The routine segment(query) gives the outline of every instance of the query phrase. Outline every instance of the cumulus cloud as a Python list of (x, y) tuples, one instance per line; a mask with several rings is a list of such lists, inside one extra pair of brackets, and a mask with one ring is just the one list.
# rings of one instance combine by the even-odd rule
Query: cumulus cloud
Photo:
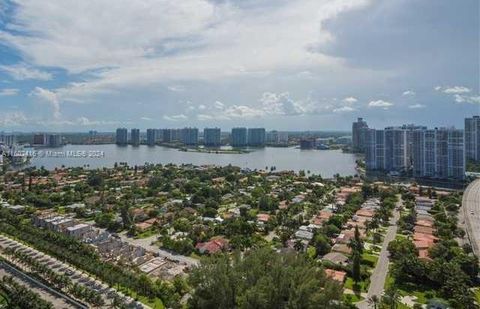
[(395, 104), (392, 103), (387, 101), (381, 100), (376, 100), (374, 101), (370, 101), (368, 104), (369, 107), (382, 108), (387, 109)]
[(357, 102), (358, 100), (357, 98), (353, 97), (347, 97), (342, 100), (345, 103), (349, 104), (353, 104)]
[(334, 108), (333, 111), (335, 113), (339, 113), (352, 112), (356, 110), (352, 107), (348, 106), (344, 106), (342, 107)]
[(34, 87), (36, 88), (32, 91), (30, 95), (31, 95), (38, 98), (47, 103), (51, 106), (54, 119), (59, 119), (61, 115), (60, 110), (60, 103), (59, 99), (58, 94), (50, 90), (39, 87)]
[[(140, 5), (134, 2), (99, 0), (68, 2), (61, 0), (51, 0), (48, 5), (33, 1), (23, 3), (16, 8), (6, 28), (17, 31), (0, 30), (0, 40), (5, 44), (18, 50), (35, 65), (62, 68), (71, 73), (90, 73), (82, 83), (74, 83), (62, 88), (62, 100), (75, 99), (83, 95), (93, 95), (104, 89), (121, 89), (125, 87), (148, 86), (162, 82), (171, 84), (170, 90), (176, 92), (184, 90), (174, 82), (180, 80), (207, 80), (249, 76), (264, 76), (276, 72), (295, 72), (318, 69), (330, 70), (344, 66), (340, 59), (317, 52), (313, 52), (311, 47), (331, 40), (333, 36), (320, 25), (344, 12), (365, 6), (369, 0), (336, 1), (322, 0), (283, 1), (274, 6), (259, 6), (254, 8), (227, 1), (188, 0), (180, 1), (166, 1), (146, 0)], [(100, 19), (97, 12), (103, 12)]]
[(441, 91), (446, 94), (461, 94), (468, 93), (472, 90), (466, 87), (462, 86), (444, 87), (438, 86), (434, 88), (437, 91)]
[(175, 122), (185, 120), (189, 118), (186, 115), (182, 114), (177, 114), (179, 115), (174, 115), (168, 116), (170, 115), (164, 115), (163, 118), (165, 120)]
[(456, 103), (467, 103), (476, 104), (480, 104), (480, 96), (472, 96), (456, 94), (455, 93), (454, 98)]
[(409, 105), (408, 108), (411, 109), (421, 109), (426, 107), (426, 105), (420, 104), (412, 104), (414, 105)]
[[(47, 72), (36, 69), (24, 63), (19, 63), (21, 64), (9, 65), (10, 66), (4, 65), (0, 65), (0, 70), (4, 71), (16, 80), (27, 80), (31, 79), (36, 80), (42, 80), (44, 81), (52, 79), (52, 74)], [(1, 32), (0, 35), (1, 38)]]
[(403, 92), (402, 95), (403, 96), (414, 96), (416, 94), (415, 91), (409, 90), (407, 90)]
[(14, 127), (24, 125), (28, 122), (28, 120), (24, 113), (20, 112), (4, 112), (0, 114), (0, 126), (3, 127)]
[(13, 96), (18, 94), (19, 93), (19, 89), (13, 88), (7, 88), (3, 89), (0, 89), (0, 96)]

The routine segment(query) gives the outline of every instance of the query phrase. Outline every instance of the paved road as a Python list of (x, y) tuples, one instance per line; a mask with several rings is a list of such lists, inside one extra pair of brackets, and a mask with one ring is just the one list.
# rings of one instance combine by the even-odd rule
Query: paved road
[(480, 179), (477, 179), (468, 186), (465, 191), (463, 195), (462, 205), (463, 211), (463, 216), (465, 220), (465, 224), (467, 235), (470, 241), (473, 251), (476, 256), (480, 256)]
[[(370, 278), (370, 284), (366, 299), (356, 304), (359, 309), (365, 309), (369, 308), (368, 299), (374, 295), (375, 295), (379, 298), (381, 298), (384, 288), (386, 277), (388, 272), (389, 264), (389, 254), (387, 248), (389, 243), (394, 240), (397, 232), (397, 223), (400, 216), (399, 210), (395, 209), (392, 217), (390, 221), (390, 225), (384, 238), (380, 254), (375, 268)], [(397, 207), (401, 206), (403, 202), (402, 201), (400, 195), (398, 204), (397, 202)]]
[(69, 299), (69, 297), (55, 291), (34, 279), (24, 274), (18, 270), (4, 263), (0, 263), (0, 278), (7, 276), (11, 276), (16, 282), (32, 291), (36, 293), (43, 299), (53, 304), (55, 308), (63, 309), (78, 308), (89, 308), (85, 305), (81, 304)]

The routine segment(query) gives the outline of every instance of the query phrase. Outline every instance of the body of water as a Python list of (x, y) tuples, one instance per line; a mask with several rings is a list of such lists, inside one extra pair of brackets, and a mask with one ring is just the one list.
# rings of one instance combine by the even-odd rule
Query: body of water
[(58, 148), (41, 148), (36, 150), (41, 155), (31, 159), (30, 165), (50, 169), (63, 166), (70, 167), (85, 166), (91, 168), (113, 167), (116, 162), (127, 162), (130, 166), (139, 165), (146, 163), (210, 165), (217, 165), (224, 166), (229, 164), (243, 168), (258, 169), (275, 166), (277, 171), (286, 170), (292, 170), (296, 171), (303, 170), (329, 178), (337, 173), (343, 176), (356, 174), (355, 165), (356, 155), (344, 153), (340, 150), (301, 150), (297, 148), (282, 148), (270, 147), (251, 149), (249, 153), (237, 154), (223, 154), (192, 152), (184, 152), (176, 149), (159, 146), (150, 147), (142, 145), (137, 147), (129, 146), (118, 146), (114, 144), (106, 145), (68, 145)]

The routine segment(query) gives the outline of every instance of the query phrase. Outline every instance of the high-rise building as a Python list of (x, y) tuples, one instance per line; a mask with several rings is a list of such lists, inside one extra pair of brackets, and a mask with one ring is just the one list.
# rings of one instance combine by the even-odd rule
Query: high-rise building
[(131, 144), (134, 146), (139, 146), (140, 144), (140, 130), (135, 128), (131, 129)]
[(10, 147), (14, 145), (16, 142), (16, 136), (13, 134), (4, 134), (3, 131), (0, 135), (0, 143), (4, 144), (5, 145)]
[(464, 135), (463, 131), (452, 128), (436, 128), (427, 130), (423, 129), (414, 131), (413, 136), (413, 150), (412, 154), (413, 162), (413, 176), (418, 177), (423, 177), (443, 179), (449, 178), (458, 179), (464, 179), (465, 175), (465, 150)]
[(367, 122), (362, 119), (364, 118), (358, 118), (356, 122), (353, 122), (352, 127), (352, 146), (354, 151), (357, 152), (365, 152), (365, 139), (366, 129), (368, 129), (368, 127)]
[(163, 132), (163, 142), (168, 143), (169, 143), (173, 141), (172, 136), (172, 130), (170, 129), (164, 129)]
[(155, 140), (156, 144), (158, 142), (163, 142), (163, 129), (155, 129), (155, 133), (156, 141)]
[(384, 145), (385, 149), (385, 166), (387, 170), (391, 171), (402, 172), (408, 169), (409, 165), (407, 150), (407, 131), (402, 127), (387, 127), (384, 131), (385, 137), (385, 141)]
[(116, 144), (121, 145), (127, 145), (128, 143), (128, 132), (127, 128), (118, 128), (116, 131)]
[(62, 136), (58, 134), (49, 134), (47, 137), (47, 145), (50, 147), (60, 147), (62, 144)]
[(205, 128), (204, 131), (204, 145), (208, 147), (219, 147), (221, 144), (221, 129), (219, 128)]
[(154, 146), (156, 144), (157, 140), (157, 134), (158, 130), (156, 129), (147, 129), (147, 136), (146, 141), (147, 145), (152, 146)]
[(238, 127), (236, 128), (232, 128), (231, 133), (231, 143), (230, 143), (232, 147), (246, 147), (248, 143), (247, 142), (247, 128), (242, 127)]
[(182, 129), (181, 140), (183, 143), (183, 144), (191, 146), (199, 144), (198, 143), (198, 129), (196, 128), (192, 128), (188, 127)]
[(284, 145), (288, 144), (288, 133), (286, 132), (281, 132), (277, 131), (273, 130), (275, 131), (270, 131), (266, 133), (266, 142), (270, 144), (280, 145)]
[(256, 147), (260, 147), (265, 146), (266, 137), (266, 133), (265, 128), (249, 128), (248, 131), (248, 145), (251, 146)]
[(33, 139), (33, 145), (36, 146), (47, 146), (48, 144), (48, 139), (47, 134), (43, 133), (38, 133), (40, 134), (34, 134)]
[(480, 161), (480, 116), (474, 116), (470, 118), (465, 118), (465, 143), (466, 159), (474, 161)]

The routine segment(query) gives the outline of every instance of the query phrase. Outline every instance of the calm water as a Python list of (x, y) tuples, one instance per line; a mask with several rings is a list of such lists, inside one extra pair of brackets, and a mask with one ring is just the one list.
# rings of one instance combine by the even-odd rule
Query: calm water
[(275, 166), (278, 170), (292, 170), (296, 171), (303, 170), (318, 174), (328, 178), (337, 173), (343, 176), (355, 174), (355, 155), (343, 153), (339, 150), (302, 150), (294, 148), (280, 148), (268, 147), (260, 149), (256, 149), (249, 153), (241, 154), (215, 154), (192, 152), (183, 152), (175, 149), (158, 146), (153, 147), (143, 146), (136, 147), (128, 146), (119, 146), (111, 144), (108, 145), (69, 145), (59, 148), (48, 148), (36, 149), (44, 152), (48, 151), (65, 153), (69, 151), (80, 151), (91, 152), (100, 151), (104, 153), (104, 157), (97, 158), (51, 157), (45, 156), (31, 159), (31, 166), (43, 167), (50, 169), (64, 165), (68, 167), (86, 166), (90, 168), (107, 167), (113, 167), (115, 162), (126, 162), (130, 165), (141, 165), (145, 163), (159, 163), (190, 164), (199, 165), (212, 164), (224, 166), (230, 164), (244, 168), (257, 169), (263, 169), (267, 166)]

